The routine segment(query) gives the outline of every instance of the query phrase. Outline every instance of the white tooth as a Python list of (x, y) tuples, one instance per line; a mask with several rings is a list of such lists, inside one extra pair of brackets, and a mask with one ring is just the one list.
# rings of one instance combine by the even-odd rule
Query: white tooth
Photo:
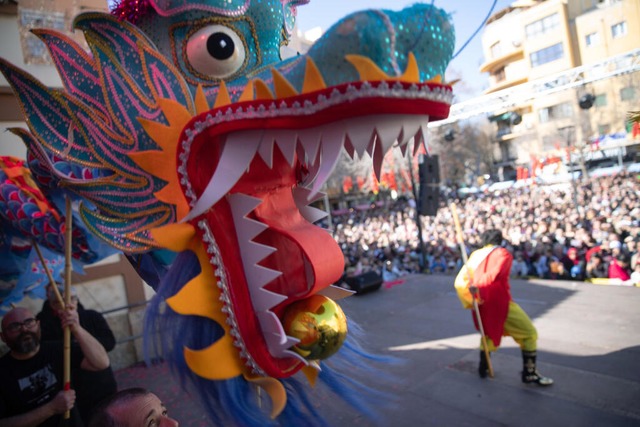
[(356, 151), (350, 139), (350, 135), (349, 137), (348, 133), (345, 137), (344, 144), (344, 148), (351, 160), (355, 160), (356, 152)]
[(408, 143), (410, 139), (414, 137), (417, 132), (419, 127), (421, 123), (422, 117), (409, 116), (404, 118), (403, 123), (402, 139), (400, 142), (401, 146)]
[(306, 365), (310, 365), (311, 362), (303, 358), (302, 356), (295, 352), (290, 350), (286, 350), (282, 352), (284, 358), (286, 356), (295, 358), (297, 359)]
[(338, 286), (330, 285), (330, 286), (319, 291), (317, 294), (322, 295), (335, 301), (354, 295), (356, 291), (348, 290)]
[(402, 157), (406, 157), (407, 150), (410, 144), (411, 139), (409, 139), (406, 143), (402, 144), (398, 147), (400, 147)]
[(301, 214), (307, 221), (311, 223), (315, 223), (327, 217), (328, 213), (326, 211), (310, 206), (305, 206), (299, 209)]
[[(266, 245), (246, 240), (241, 240), (239, 246), (240, 246), (243, 262), (243, 266), (248, 280), (248, 276), (254, 276), (249, 271), (254, 269), (256, 264), (257, 264), (271, 254), (276, 251), (276, 248)], [(255, 287), (263, 286), (266, 283), (256, 284), (250, 282), (250, 286)], [(262, 272), (258, 272), (257, 274), (262, 274)], [(240, 225), (246, 224), (245, 222)], [(246, 267), (244, 266), (246, 261)]]
[[(273, 336), (273, 343), (269, 346), (269, 350), (271, 354), (275, 357), (287, 357), (289, 356), (288, 352), (291, 352), (290, 348), (300, 342), (300, 340), (286, 335), (285, 334), (283, 343), (276, 342), (276, 339), (280, 339), (280, 336)], [(267, 338), (267, 342), (269, 345), (269, 337), (268, 335), (264, 337)]]
[(320, 154), (318, 155), (313, 163), (307, 164), (308, 171), (308, 175), (306, 176), (301, 184), (302, 186), (309, 187), (316, 178), (319, 171), (322, 163)]
[[(227, 196), (231, 209), (232, 215), (236, 228), (238, 234), (239, 240), (251, 240), (259, 233), (269, 226), (253, 219), (246, 218), (246, 215), (253, 211), (256, 207), (262, 203), (262, 199), (240, 193), (235, 193)], [(244, 222), (241, 226), (240, 222)]]
[(361, 157), (371, 144), (373, 137), (373, 130), (375, 123), (375, 117), (363, 117), (350, 120), (348, 123), (348, 131), (349, 139), (356, 153)]
[(325, 196), (325, 193), (319, 192), (312, 201), (307, 198), (311, 195), (311, 190), (300, 186), (298, 186), (293, 189), (293, 196), (297, 207), (303, 217), (310, 223), (314, 223), (328, 216), (328, 213), (323, 210), (310, 206), (309, 204)]
[(276, 337), (271, 337), (271, 339), (276, 338), (273, 343), (279, 345), (284, 345), (287, 341), (285, 332), (281, 323), (277, 316), (273, 312), (269, 311), (257, 311), (256, 314), (260, 323), (264, 336), (272, 334)]
[(308, 129), (300, 131), (298, 137), (306, 153), (306, 164), (313, 164), (315, 161), (318, 153), (318, 149), (320, 145), (320, 141), (321, 135), (318, 129)]
[(258, 149), (258, 153), (266, 164), (271, 169), (273, 165), (273, 153), (274, 141), (273, 134), (269, 131), (263, 131), (264, 133), (261, 138), (260, 145)]
[(325, 127), (322, 132), (321, 157), (321, 163), (312, 188), (312, 196), (319, 191), (330, 175), (338, 161), (343, 144), (345, 133), (342, 125), (334, 124), (333, 125)]
[(297, 133), (290, 131), (281, 131), (276, 133), (275, 138), (277, 144), (280, 150), (288, 162), (290, 166), (293, 166), (295, 152), (297, 140)]
[(191, 211), (185, 217), (182, 222), (188, 221), (202, 214), (218, 202), (233, 187), (248, 168), (255, 154), (260, 142), (262, 131), (249, 131), (229, 135), (223, 146), (221, 155), (217, 167), (209, 181), (202, 195), (196, 202)]
[(323, 192), (317, 192), (313, 198), (310, 197), (311, 193), (311, 190), (305, 187), (301, 186), (296, 186), (293, 190), (294, 199), (297, 205), (302, 206), (316, 201), (322, 199), (327, 195)]
[(322, 371), (319, 361), (313, 360), (311, 361), (309, 361), (308, 366), (312, 367), (318, 371)]
[(232, 216), (237, 234), (238, 243), (241, 250), (245, 275), (248, 275), (248, 271), (256, 264), (275, 251), (273, 247), (257, 243), (251, 240), (268, 227), (267, 225), (245, 216), (261, 203), (261, 199), (238, 193), (227, 196), (232, 212)]
[(229, 202), (236, 231), (241, 254), (241, 259), (252, 302), (256, 309), (268, 309), (283, 301), (287, 297), (265, 290), (263, 287), (281, 275), (281, 272), (258, 265), (258, 263), (275, 251), (275, 248), (251, 241), (268, 226), (245, 216), (261, 203), (260, 199), (242, 194), (234, 194), (227, 197)]
[(426, 124), (422, 124), (419, 128), (415, 138), (414, 147), (414, 151), (413, 155), (415, 156), (418, 152), (421, 144), (422, 144), (428, 153), (428, 130)]
[[(254, 264), (248, 265), (244, 261), (247, 256), (243, 256), (243, 265), (252, 301), (254, 305), (267, 309), (274, 306), (258, 302), (259, 298), (263, 297), (262, 293), (264, 286), (282, 275), (282, 272), (259, 265)], [(287, 297), (282, 296), (283, 299)], [(254, 244), (256, 243), (250, 242), (250, 243)]]
[(288, 298), (284, 295), (282, 295), (262, 288), (258, 289), (258, 293), (257, 298), (253, 298), (252, 294), (252, 303), (256, 311), (265, 311), (269, 310)]
[(376, 129), (378, 137), (378, 142), (381, 143), (382, 152), (383, 156), (395, 142), (397, 140), (402, 128), (402, 122), (396, 117), (393, 116), (382, 119), (378, 119), (376, 123)]

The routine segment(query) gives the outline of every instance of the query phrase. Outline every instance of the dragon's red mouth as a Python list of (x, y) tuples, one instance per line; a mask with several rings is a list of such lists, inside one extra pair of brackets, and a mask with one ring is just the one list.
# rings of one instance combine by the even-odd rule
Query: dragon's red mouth
[[(247, 364), (257, 373), (277, 377), (291, 376), (305, 361), (289, 349), (295, 341), (284, 333), (279, 318), (286, 306), (298, 300), (323, 291), (338, 279), (343, 271), (343, 255), (331, 234), (312, 224), (321, 217), (317, 209), (308, 206), (328, 178), (344, 148), (351, 157), (370, 154), (378, 175), (385, 152), (396, 142), (404, 152), (412, 137), (423, 143), (430, 112), (439, 118), (447, 116), (450, 96), (448, 86), (439, 85), (377, 82), (344, 85), (281, 100), (258, 100), (215, 109), (195, 117), (183, 131), (178, 154), (182, 188), (192, 207), (187, 220), (195, 224), (204, 242), (228, 303), (230, 325), (237, 329), (236, 344)], [(233, 313), (243, 313), (242, 319)]]

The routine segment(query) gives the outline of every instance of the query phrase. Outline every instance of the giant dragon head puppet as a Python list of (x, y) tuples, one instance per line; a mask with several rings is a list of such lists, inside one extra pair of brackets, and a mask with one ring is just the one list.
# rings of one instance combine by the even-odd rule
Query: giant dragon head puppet
[[(417, 4), (402, 11), (370, 10), (344, 17), (305, 53), (282, 61), (279, 51), (291, 38), (297, 8), (309, 0), (122, 0), (111, 14), (83, 13), (75, 19), (74, 28), (84, 33), (89, 53), (63, 34), (44, 29), (33, 31), (47, 46), (65, 88), (49, 89), (25, 72), (1, 59), (0, 68), (16, 92), (30, 130), (14, 130), (28, 146), (31, 166), (54, 174), (63, 188), (90, 202), (92, 209), (82, 209), (83, 220), (96, 235), (127, 254), (145, 253), (161, 248), (180, 253), (161, 281), (155, 303), (149, 310), (148, 331), (162, 337), (165, 353), (179, 372), (193, 379), (214, 421), (224, 423), (227, 418), (240, 425), (266, 425), (270, 417), (284, 424), (303, 413), (318, 412), (298, 382), (326, 380), (342, 398), (351, 399), (349, 390), (329, 368), (331, 359), (358, 353), (346, 344), (326, 362), (320, 359), (336, 351), (326, 340), (340, 345), (343, 331), (315, 341), (315, 347), (305, 348), (307, 336), (296, 337), (296, 328), (313, 329), (312, 336), (341, 310), (325, 297), (341, 297), (333, 285), (343, 273), (343, 255), (329, 232), (314, 225), (323, 213), (310, 206), (319, 196), (343, 149), (351, 158), (369, 155), (379, 177), (384, 154), (394, 146), (413, 155), (426, 140), (427, 123), (447, 117), (452, 97), (451, 87), (441, 81), (454, 47), (453, 29), (447, 14), (431, 5)], [(68, 176), (60, 162), (91, 169), (89, 176)], [(254, 398), (256, 390), (265, 390), (262, 401)], [(289, 322), (291, 307), (302, 307)]]

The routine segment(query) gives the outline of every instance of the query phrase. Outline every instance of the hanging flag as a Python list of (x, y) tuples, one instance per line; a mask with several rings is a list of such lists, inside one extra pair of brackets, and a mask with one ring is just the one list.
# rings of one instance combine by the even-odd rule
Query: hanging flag
[(343, 179), (343, 191), (345, 194), (350, 192), (352, 190), (353, 186), (353, 181), (351, 176), (345, 176)]

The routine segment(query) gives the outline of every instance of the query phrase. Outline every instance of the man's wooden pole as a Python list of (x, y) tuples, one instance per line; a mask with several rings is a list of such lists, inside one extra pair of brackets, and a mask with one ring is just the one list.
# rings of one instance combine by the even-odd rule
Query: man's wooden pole
[(64, 310), (65, 304), (63, 298), (59, 291), (56, 283), (50, 271), (45, 262), (45, 260), (39, 247), (36, 241), (32, 239), (32, 245), (36, 252), (41, 262), (43, 268), (48, 278), (49, 282), (53, 289), (59, 304)]
[[(464, 264), (469, 275), (471, 284), (473, 280), (473, 272), (468, 265), (468, 260), (461, 227), (455, 203), (451, 203), (450, 207), (456, 230), (456, 237), (459, 244)], [(477, 319), (482, 341), (483, 351), (487, 361), (489, 375), (492, 379), (494, 376), (489, 350), (479, 309), (477, 296), (475, 292), (470, 292), (472, 296), (473, 306)]]
[[(71, 300), (71, 275), (72, 271), (71, 267), (72, 247), (72, 213), (71, 200), (67, 195), (66, 200), (65, 235), (65, 257), (64, 306), (65, 309), (70, 306)], [(65, 391), (70, 389), (70, 380), (71, 372), (70, 365), (71, 332), (69, 326), (66, 326), (63, 331), (64, 347), (63, 382), (63, 387)], [(66, 411), (63, 418), (70, 419), (70, 411)]]

